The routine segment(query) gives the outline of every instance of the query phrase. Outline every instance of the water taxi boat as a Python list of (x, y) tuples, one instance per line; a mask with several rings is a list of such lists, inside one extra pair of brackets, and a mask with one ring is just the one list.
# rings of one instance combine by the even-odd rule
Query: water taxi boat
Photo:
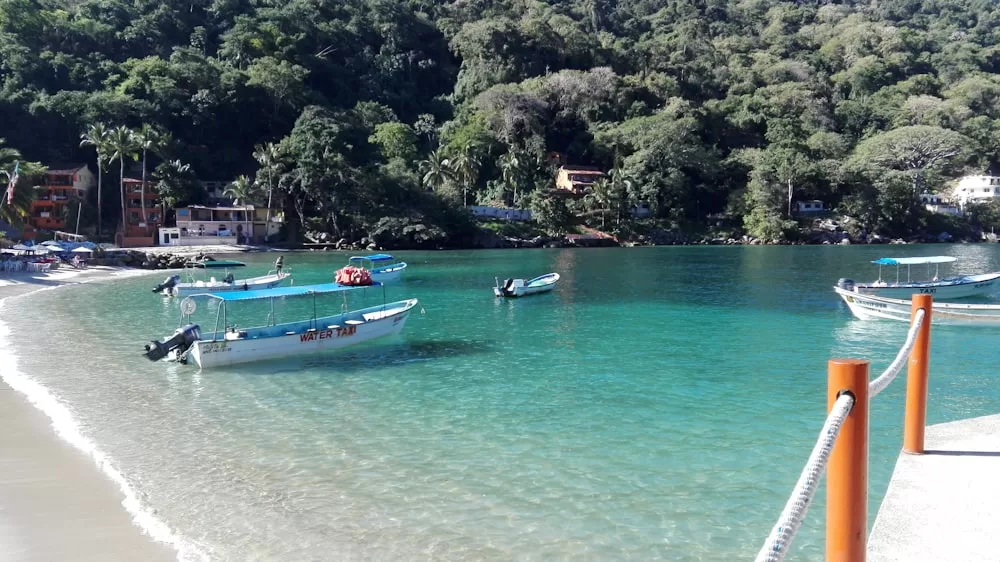
[[(419, 303), (415, 298), (337, 314), (322, 314), (317, 311), (328, 307), (317, 304), (317, 297), (365, 288), (331, 284), (324, 284), (216, 294), (206, 293), (192, 295), (181, 302), (182, 326), (164, 341), (153, 341), (145, 346), (145, 357), (154, 361), (164, 359), (185, 363), (192, 362), (203, 369), (335, 350), (398, 333), (402, 330), (411, 311)], [(229, 325), (228, 306), (234, 303), (269, 300), (272, 308), (263, 326), (247, 328)], [(274, 300), (295, 297), (312, 299), (313, 313), (309, 319), (279, 324), (274, 323)], [(197, 302), (205, 300), (218, 302), (214, 329), (202, 333), (200, 326), (191, 322), (191, 315), (197, 310)]]
[(397, 262), (395, 258), (391, 255), (382, 253), (365, 256), (353, 256), (349, 258), (348, 266), (360, 267), (369, 270), (372, 280), (378, 283), (383, 283), (395, 281), (400, 279), (407, 266), (407, 262)]
[[(837, 286), (833, 289), (844, 301), (855, 316), (862, 320), (879, 319), (886, 319), (910, 322), (912, 301), (860, 294)], [(1000, 304), (980, 304), (946, 303), (934, 301), (932, 305), (932, 313), (931, 317), (933, 325), (993, 325), (1000, 326)]]
[(240, 279), (236, 279), (234, 275), (228, 272), (220, 280), (213, 276), (206, 280), (196, 280), (193, 271), (197, 266), (186, 268), (188, 278), (188, 282), (181, 282), (181, 276), (177, 274), (171, 275), (151, 290), (155, 293), (159, 293), (165, 296), (185, 296), (200, 293), (217, 293), (233, 291), (248, 291), (275, 288), (279, 286), (292, 275), (288, 271), (270, 270), (265, 275)]
[[(1000, 272), (996, 272), (939, 279), (939, 264), (955, 262), (956, 258), (949, 256), (932, 256), (928, 257), (898, 258), (881, 258), (872, 262), (879, 265), (879, 279), (871, 283), (857, 283), (850, 279), (842, 279), (837, 282), (839, 287), (859, 294), (899, 299), (907, 299), (913, 294), (932, 294), (936, 300), (956, 299), (993, 293), (1000, 287)], [(935, 275), (929, 281), (911, 281), (911, 270), (912, 265), (924, 265), (935, 265)], [(897, 266), (895, 283), (882, 280), (882, 268), (885, 264)], [(900, 266), (906, 266), (906, 279), (901, 281)]]
[(513, 298), (552, 291), (560, 277), (558, 273), (549, 273), (527, 281), (523, 279), (507, 279), (501, 284), (499, 280), (495, 280), (496, 284), (494, 291), (495, 296), (499, 298)]

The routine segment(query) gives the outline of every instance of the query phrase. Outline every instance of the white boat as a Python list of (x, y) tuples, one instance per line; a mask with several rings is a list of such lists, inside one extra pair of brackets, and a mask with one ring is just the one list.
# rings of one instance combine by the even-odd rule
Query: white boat
[(373, 281), (379, 283), (385, 283), (395, 281), (400, 279), (407, 266), (407, 262), (396, 262), (395, 258), (391, 255), (382, 253), (365, 256), (350, 256), (348, 265), (368, 269)]
[[(910, 322), (912, 301), (860, 294), (837, 286), (834, 291), (842, 297), (856, 318), (867, 320), (874, 319), (886, 319)], [(979, 304), (945, 303), (935, 301), (932, 305), (932, 325), (949, 324), (966, 325), (971, 324), (1000, 326), (1000, 304)]]
[[(881, 258), (872, 262), (879, 265), (879, 279), (871, 283), (857, 283), (850, 279), (840, 279), (837, 285), (848, 290), (852, 290), (859, 294), (907, 300), (913, 294), (932, 294), (936, 300), (957, 299), (994, 293), (1000, 286), (1000, 272), (996, 272), (939, 279), (939, 264), (955, 262), (956, 258), (949, 256), (933, 256), (929, 257), (897, 258)], [(927, 281), (911, 281), (911, 267), (915, 265), (932, 265), (936, 266), (934, 277)], [(884, 265), (897, 265), (895, 282), (882, 280), (882, 269)], [(906, 266), (906, 281), (901, 279), (900, 266)]]
[[(342, 313), (323, 315), (317, 313), (316, 297), (360, 288), (329, 283), (325, 284), (217, 294), (208, 293), (193, 295), (181, 302), (181, 310), (188, 322), (162, 342), (154, 341), (146, 345), (145, 356), (151, 360), (167, 359), (184, 363), (192, 362), (204, 369), (336, 350), (398, 333), (402, 330), (411, 311), (418, 303), (416, 298)], [(231, 302), (271, 300), (271, 308), (267, 325), (251, 328), (240, 328), (229, 325), (227, 307)], [(278, 324), (274, 324), (274, 300), (288, 297), (312, 297), (314, 316), (305, 320)], [(191, 315), (196, 310), (198, 301), (204, 299), (219, 302), (214, 329), (209, 332), (202, 332), (199, 326), (190, 322)], [(329, 304), (329, 308), (338, 309), (340, 304)]]
[(504, 297), (513, 298), (551, 291), (555, 286), (560, 277), (558, 273), (549, 273), (527, 281), (523, 279), (507, 279), (501, 284), (498, 279), (494, 288), (494, 293), (496, 297)]
[(274, 288), (279, 286), (292, 275), (288, 271), (271, 271), (264, 275), (236, 280), (231, 272), (219, 279), (213, 276), (206, 280), (197, 280), (189, 273), (189, 282), (181, 282), (181, 276), (176, 274), (169, 277), (160, 284), (153, 288), (153, 292), (162, 294), (166, 296), (186, 296), (201, 293), (218, 293), (234, 291), (249, 291)]

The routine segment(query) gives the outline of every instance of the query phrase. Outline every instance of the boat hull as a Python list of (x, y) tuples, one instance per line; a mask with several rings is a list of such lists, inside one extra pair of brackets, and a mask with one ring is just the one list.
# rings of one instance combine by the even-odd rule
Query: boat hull
[(338, 350), (365, 342), (399, 333), (403, 329), (412, 310), (419, 302), (415, 299), (305, 321), (247, 330), (243, 336), (237, 339), (238, 332), (202, 334), (202, 339), (193, 343), (188, 352), (188, 358), (201, 368), (206, 369), (274, 359), (314, 354)]
[[(862, 320), (883, 319), (910, 322), (912, 302), (907, 300), (893, 299), (861, 294), (834, 286), (835, 292), (841, 297), (855, 316)], [(944, 303), (934, 302), (932, 306), (932, 325), (993, 325), (1000, 326), (1000, 305)]]
[(967, 276), (953, 280), (938, 282), (916, 283), (907, 283), (884, 286), (873, 284), (855, 284), (856, 292), (863, 295), (906, 300), (914, 294), (932, 294), (936, 300), (965, 298), (975, 296), (987, 295), (996, 292), (1000, 285), (1000, 272), (986, 274)]
[(519, 279), (511, 286), (505, 289), (499, 286), (493, 288), (496, 297), (515, 298), (548, 292), (554, 289), (560, 277), (558, 273), (551, 273), (530, 280), (521, 284)]
[(194, 283), (179, 283), (164, 293), (172, 296), (186, 296), (194, 294), (266, 289), (273, 288), (281, 285), (291, 275), (287, 273), (280, 273), (245, 279), (238, 279), (231, 283), (226, 283), (221, 281)]
[(402, 275), (408, 265), (404, 262), (384, 267), (371, 270), (371, 276), (373, 281), (383, 284), (400, 280)]

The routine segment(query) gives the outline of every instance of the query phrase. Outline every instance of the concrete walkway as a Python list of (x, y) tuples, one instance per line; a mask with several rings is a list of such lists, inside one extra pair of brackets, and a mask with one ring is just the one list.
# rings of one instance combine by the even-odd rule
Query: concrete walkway
[(1000, 534), (1000, 414), (930, 426), (926, 430), (925, 455), (900, 455), (885, 498), (880, 507), (868, 544), (868, 562), (904, 561), (908, 562), (927, 561), (1000, 562), (1000, 543), (996, 542)]

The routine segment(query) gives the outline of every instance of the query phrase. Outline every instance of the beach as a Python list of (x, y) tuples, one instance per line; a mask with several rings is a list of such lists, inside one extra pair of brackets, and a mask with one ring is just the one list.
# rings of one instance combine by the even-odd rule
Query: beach
[[(51, 415), (59, 410), (32, 403), (23, 389), (31, 381), (16, 376), (7, 360), (0, 364), (0, 374), (5, 382), (0, 385), (0, 418), (4, 428), (0, 433), (0, 549), (6, 562), (67, 560), (92, 561), (141, 560), (154, 562), (176, 560), (178, 555), (170, 545), (155, 541), (133, 523), (133, 514), (123, 507), (126, 497), (121, 488), (98, 463), (94, 452), (81, 449), (87, 440), (73, 440)], [(36, 291), (81, 283), (94, 283), (147, 273), (128, 269), (99, 267), (85, 270), (60, 270), (50, 273), (11, 273), (0, 275), (0, 319), (4, 319), (4, 300), (24, 297)], [(31, 401), (44, 401), (52, 395), (32, 394)], [(13, 389), (8, 380), (15, 380), (19, 390)], [(5, 334), (9, 337), (22, 337), (26, 334)]]

